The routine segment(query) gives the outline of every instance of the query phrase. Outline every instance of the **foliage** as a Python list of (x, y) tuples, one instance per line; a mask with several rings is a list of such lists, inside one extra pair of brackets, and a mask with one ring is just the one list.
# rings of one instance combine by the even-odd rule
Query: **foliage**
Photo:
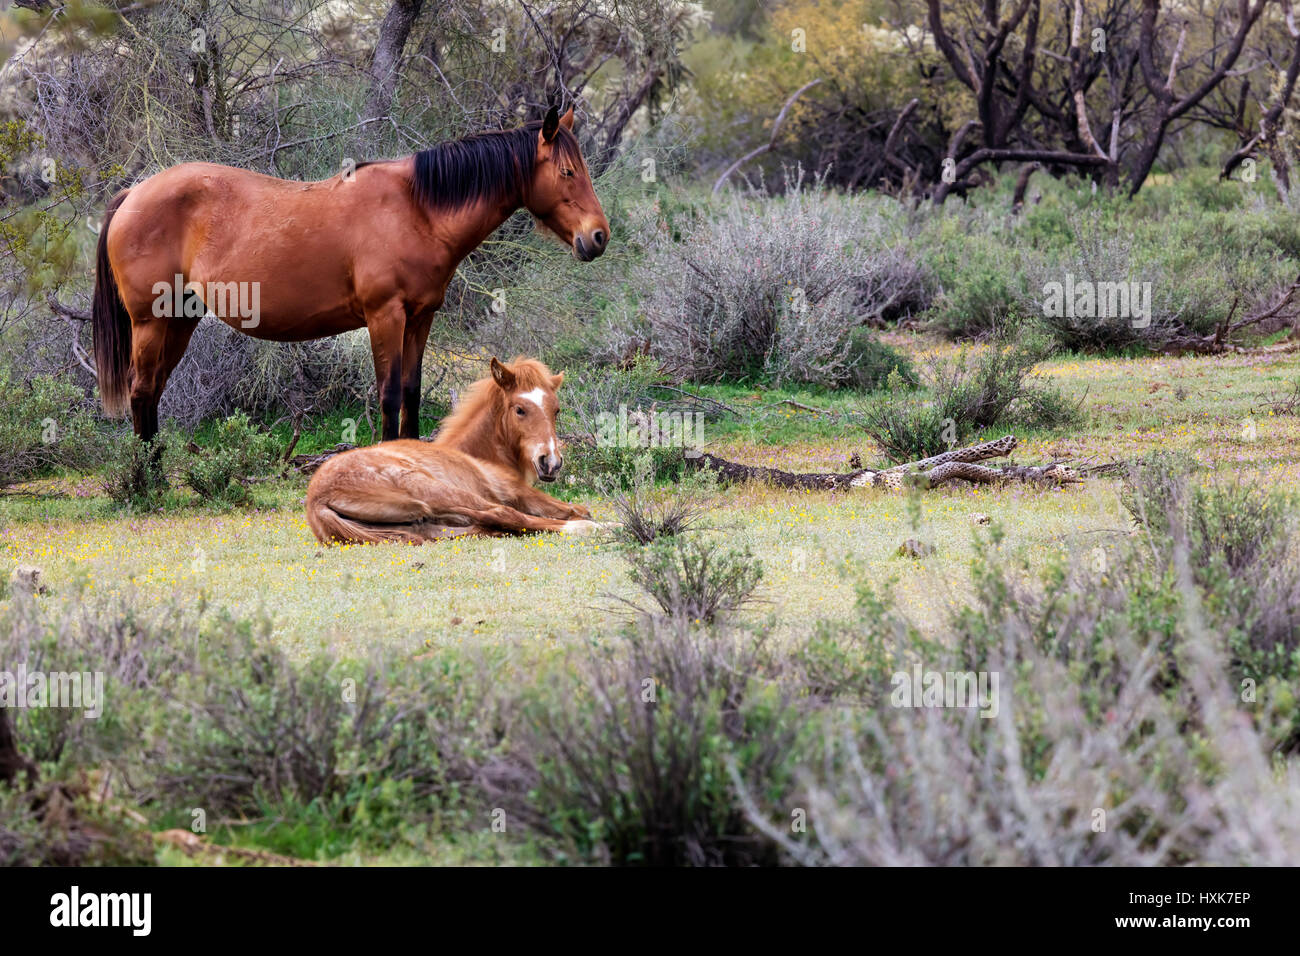
[(224, 420), (216, 427), (211, 447), (194, 452), (184, 466), (184, 480), (201, 498), (211, 501), (236, 503), (248, 500), (246, 481), (267, 476), (276, 464), (280, 450), (275, 437), (254, 427), (243, 412)]
[(674, 535), (655, 539), (643, 548), (624, 552), (631, 579), (651, 600), (650, 608), (637, 608), (644, 615), (659, 615), (683, 625), (709, 624), (751, 602), (763, 575), (762, 566), (746, 548), (723, 550), (715, 543), (693, 536)]
[(900, 376), (890, 375), (888, 393), (866, 409), (862, 425), (892, 463), (903, 463), (935, 455), (967, 442), (973, 435), (991, 428), (1055, 428), (1078, 423), (1082, 416), (1080, 406), (1067, 401), (1055, 387), (1035, 381), (1034, 368), (1044, 356), (1043, 344), (1027, 337), (1012, 345), (995, 344), (975, 353), (964, 350), (953, 359), (933, 358), (925, 374), (927, 389), (919, 394), (907, 390)]
[(27, 382), (16, 381), (0, 368), (0, 406), (6, 410), (0, 421), (0, 485), (28, 479), (56, 467), (86, 467), (93, 464), (98, 447), (95, 423), (84, 394), (73, 383), (47, 376), (37, 376)]
[(107, 460), (101, 480), (104, 492), (116, 505), (134, 510), (150, 510), (160, 505), (167, 487), (167, 475), (170, 467), (179, 453), (175, 433), (161, 432), (151, 442), (144, 442), (133, 433), (123, 434), (110, 444)]
[(641, 275), (639, 304), (650, 349), (669, 372), (692, 381), (741, 380), (839, 385), (864, 375), (870, 381), (880, 378), (879, 369), (868, 367), (878, 352), (853, 339), (864, 322), (925, 288), (922, 272), (888, 237), (894, 227), (889, 212), (880, 205), (834, 194), (818, 182), (806, 186), (799, 175), (789, 177), (785, 194), (778, 199), (756, 197), (724, 199), (709, 216), (682, 226), (680, 241), (664, 238), (650, 249)]
[(510, 786), (501, 793), (510, 810), (524, 819), (530, 831), (546, 838), (560, 861), (653, 865), (752, 865), (776, 862), (770, 843), (743, 825), (743, 808), (735, 796), (729, 769), (735, 767), (765, 793), (777, 795), (792, 785), (785, 769), (802, 721), (778, 688), (765, 686), (761, 678), (767, 652), (761, 644), (726, 635), (711, 635), (661, 620), (632, 635), (611, 653), (590, 657), (577, 673), (552, 674), (530, 694), (521, 731), (510, 756)]

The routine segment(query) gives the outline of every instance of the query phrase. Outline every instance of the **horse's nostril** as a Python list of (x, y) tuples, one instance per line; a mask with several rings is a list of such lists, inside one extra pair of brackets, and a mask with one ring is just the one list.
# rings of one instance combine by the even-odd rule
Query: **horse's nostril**
[(606, 243), (606, 236), (604, 232), (598, 229), (594, 232), (592, 237), (594, 243), (598, 249), (603, 249)]

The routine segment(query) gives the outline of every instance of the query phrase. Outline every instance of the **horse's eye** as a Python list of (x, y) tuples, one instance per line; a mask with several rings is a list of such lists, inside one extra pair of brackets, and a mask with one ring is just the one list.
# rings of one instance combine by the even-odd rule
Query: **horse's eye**
[(516, 413), (519, 417), (523, 417), (526, 413), (524, 408), (521, 406), (516, 406)]
[(574, 177), (574, 170), (567, 168), (562, 168), (561, 171), (562, 176), (567, 177)]

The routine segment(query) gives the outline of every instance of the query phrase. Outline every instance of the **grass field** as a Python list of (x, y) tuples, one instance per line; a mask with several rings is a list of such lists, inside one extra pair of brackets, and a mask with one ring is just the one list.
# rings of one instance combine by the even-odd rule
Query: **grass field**
[[(94, 594), (130, 593), (146, 606), (178, 600), (268, 619), (274, 640), (297, 652), (323, 647), (355, 652), (377, 644), (416, 651), (428, 645), (519, 644), (540, 649), (609, 630), (625, 612), (617, 598), (634, 596), (617, 549), (605, 540), (546, 537), (451, 542), (434, 546), (320, 547), (306, 527), (301, 508), (305, 479), (282, 479), (254, 488), (254, 506), (219, 511), (184, 503), (163, 513), (125, 515), (100, 496), (94, 476), (69, 476), (20, 486), (0, 495), (0, 568), (34, 564), (42, 570), (51, 602), (76, 601), (83, 588)], [(765, 567), (760, 603), (745, 612), (753, 624), (768, 623), (778, 634), (803, 631), (820, 618), (842, 618), (853, 605), (858, 581), (892, 586), (900, 606), (924, 629), (967, 592), (976, 512), (986, 513), (1006, 531), (1005, 547), (1025, 554), (1029, 574), (1058, 552), (1081, 561), (1106, 536), (1129, 527), (1112, 480), (1096, 479), (1065, 489), (944, 487), (924, 494), (915, 510), (906, 496), (868, 489), (849, 494), (795, 493), (755, 486), (718, 491), (710, 523), (732, 543), (749, 546)], [(1300, 417), (1272, 414), (1266, 404), (1300, 380), (1300, 355), (1283, 353), (1176, 358), (1082, 358), (1047, 361), (1038, 370), (1087, 409), (1086, 425), (1065, 433), (1022, 433), (1016, 460), (1129, 458), (1154, 448), (1183, 448), (1212, 470), (1291, 487), (1296, 483)], [(758, 392), (719, 386), (701, 391), (747, 415), (725, 418), (706, 433), (709, 451), (729, 459), (791, 470), (845, 470), (852, 451), (872, 462), (876, 452), (851, 420), (773, 404), (784, 398), (831, 412), (851, 412), (856, 399), (847, 393)], [(895, 555), (900, 542), (911, 536), (936, 545), (936, 554), (920, 561)], [(951, 347), (898, 338), (913, 353)], [(613, 517), (607, 503), (587, 497), (598, 517)]]

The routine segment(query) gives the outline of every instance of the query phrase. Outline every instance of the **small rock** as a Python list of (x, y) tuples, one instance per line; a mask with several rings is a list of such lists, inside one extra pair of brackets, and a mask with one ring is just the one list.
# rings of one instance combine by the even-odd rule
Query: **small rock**
[(934, 546), (920, 541), (916, 539), (907, 539), (898, 548), (897, 553), (899, 556), (917, 559), (934, 554), (936, 550)]
[(973, 513), (971, 516), (971, 523), (974, 525), (986, 525), (991, 522), (991, 518), (987, 514), (981, 513)]

